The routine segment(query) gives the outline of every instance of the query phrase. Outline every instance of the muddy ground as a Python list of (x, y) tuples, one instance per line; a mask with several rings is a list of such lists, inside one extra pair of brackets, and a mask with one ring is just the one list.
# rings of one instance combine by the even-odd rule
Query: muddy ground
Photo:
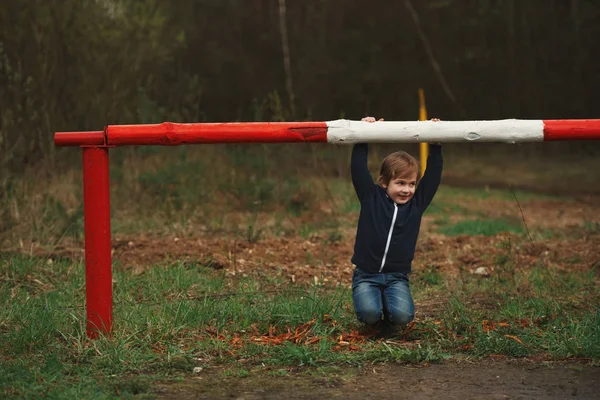
[(480, 362), (450, 362), (439, 364), (409, 366), (394, 364), (380, 365), (357, 369), (347, 369), (321, 376), (311, 376), (302, 374), (280, 377), (267, 376), (239, 378), (225, 378), (212, 373), (200, 374), (182, 383), (158, 385), (157, 396), (167, 399), (243, 399), (247, 400), (262, 399), (319, 399), (328, 398), (351, 399), (554, 399), (600, 399), (600, 369), (576, 363), (544, 363), (525, 361), (487, 360)]

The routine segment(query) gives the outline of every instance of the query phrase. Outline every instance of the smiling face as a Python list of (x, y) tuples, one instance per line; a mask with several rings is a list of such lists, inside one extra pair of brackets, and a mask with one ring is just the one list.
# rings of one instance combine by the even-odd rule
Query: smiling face
[(393, 179), (388, 183), (382, 182), (381, 187), (385, 189), (387, 194), (395, 203), (400, 205), (405, 204), (414, 196), (415, 191), (417, 183), (417, 174), (416, 172), (411, 175), (406, 177), (398, 177)]
[(416, 159), (404, 151), (400, 151), (389, 154), (383, 161), (380, 170), (380, 174), (378, 181), (381, 187), (385, 189), (388, 196), (397, 204), (406, 204), (414, 195), (418, 180), (419, 172), (419, 165)]

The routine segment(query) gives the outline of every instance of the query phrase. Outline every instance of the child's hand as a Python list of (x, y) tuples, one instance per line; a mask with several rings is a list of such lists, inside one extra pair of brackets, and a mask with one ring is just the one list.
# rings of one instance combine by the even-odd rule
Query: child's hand
[[(376, 122), (376, 120), (374, 117), (365, 117), (361, 119), (361, 121), (368, 122)], [(381, 118), (378, 120), (377, 121), (382, 121), (385, 119)]]
[[(441, 146), (443, 144), (440, 142), (433, 142), (431, 143), (430, 144)], [(432, 117), (431, 122), (438, 122), (441, 120), (438, 118), (433, 118)]]

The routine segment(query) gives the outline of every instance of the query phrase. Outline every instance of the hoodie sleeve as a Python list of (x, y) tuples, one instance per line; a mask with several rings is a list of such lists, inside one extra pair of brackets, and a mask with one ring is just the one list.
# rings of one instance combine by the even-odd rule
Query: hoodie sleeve
[(374, 185), (373, 180), (369, 171), (367, 162), (368, 156), (368, 143), (356, 143), (353, 148), (351, 160), (351, 168), (352, 182), (359, 201), (362, 202), (367, 198)]
[(429, 147), (429, 156), (428, 156), (426, 169), (424, 175), (420, 181), (415, 194), (415, 197), (420, 208), (424, 212), (431, 202), (440, 184), (441, 180), (443, 165), (442, 150), (442, 146), (438, 144), (430, 144)]

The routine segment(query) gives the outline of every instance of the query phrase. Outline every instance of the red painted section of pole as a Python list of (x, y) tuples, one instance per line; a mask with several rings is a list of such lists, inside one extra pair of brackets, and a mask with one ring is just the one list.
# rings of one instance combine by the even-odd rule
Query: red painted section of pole
[(95, 145), (100, 146), (105, 144), (105, 136), (103, 131), (89, 131), (87, 132), (56, 132), (54, 136), (54, 142), (56, 146), (93, 146)]
[(85, 252), (86, 278), (87, 335), (91, 338), (96, 338), (101, 334), (110, 333), (112, 329), (112, 275), (111, 250), (110, 212), (108, 147), (83, 147), (83, 181), (84, 203)]
[(544, 141), (565, 140), (600, 140), (600, 119), (581, 119), (579, 120), (544, 120)]
[(228, 143), (273, 143), (296, 142), (327, 142), (327, 124), (323, 122), (287, 122), (265, 123), (174, 123), (165, 122), (160, 124), (136, 125), (110, 125), (106, 128), (107, 144), (112, 146), (129, 145), (169, 145), (192, 144)]

